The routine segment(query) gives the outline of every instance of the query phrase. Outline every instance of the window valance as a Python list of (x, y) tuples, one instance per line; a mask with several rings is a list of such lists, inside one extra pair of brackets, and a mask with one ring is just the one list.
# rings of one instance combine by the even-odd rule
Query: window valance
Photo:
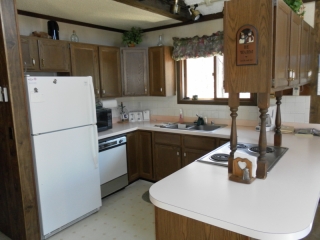
[(219, 31), (214, 33), (210, 36), (205, 35), (201, 37), (197, 36), (190, 38), (179, 38), (173, 37), (173, 48), (174, 46), (172, 57), (175, 61), (184, 60), (190, 58), (208, 57), (213, 56), (218, 54), (223, 55), (223, 32)]

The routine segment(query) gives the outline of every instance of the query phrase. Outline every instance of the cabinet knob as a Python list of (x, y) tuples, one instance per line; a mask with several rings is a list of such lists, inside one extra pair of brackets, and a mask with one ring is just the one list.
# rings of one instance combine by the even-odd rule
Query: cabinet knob
[(100, 93), (99, 89), (96, 89), (98, 95)]
[(177, 152), (178, 157), (179, 156), (179, 152)]
[(44, 59), (41, 59), (42, 63), (42, 67), (46, 66), (44, 64)]
[(186, 153), (184, 153), (184, 157), (186, 157)]
[(35, 66), (35, 60), (36, 59), (32, 58), (32, 65)]
[(161, 93), (162, 92), (162, 88), (160, 88)]

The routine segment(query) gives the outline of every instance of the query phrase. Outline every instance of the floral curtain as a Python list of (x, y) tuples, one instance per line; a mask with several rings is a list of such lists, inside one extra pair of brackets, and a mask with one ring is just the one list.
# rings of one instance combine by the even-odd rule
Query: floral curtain
[(191, 58), (208, 57), (213, 56), (218, 54), (223, 55), (223, 31), (219, 31), (214, 33), (210, 36), (205, 35), (201, 37), (197, 36), (190, 38), (179, 38), (173, 37), (173, 45), (174, 49), (173, 51), (172, 58), (177, 61), (186, 59)]

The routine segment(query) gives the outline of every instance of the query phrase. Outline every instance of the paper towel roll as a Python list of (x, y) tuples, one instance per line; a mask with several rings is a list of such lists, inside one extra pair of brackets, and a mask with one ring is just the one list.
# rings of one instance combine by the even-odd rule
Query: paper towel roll
[(105, 108), (113, 108), (118, 107), (117, 103), (118, 102), (114, 99), (110, 100), (102, 100), (103, 106)]
[(252, 177), (256, 177), (257, 163), (257, 157), (247, 154), (238, 152), (236, 151), (234, 154), (234, 159), (239, 157), (240, 158), (245, 158), (252, 162)]

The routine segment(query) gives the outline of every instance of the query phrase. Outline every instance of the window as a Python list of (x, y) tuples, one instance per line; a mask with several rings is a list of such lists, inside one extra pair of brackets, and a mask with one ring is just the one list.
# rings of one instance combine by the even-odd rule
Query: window
[[(178, 104), (215, 104), (228, 105), (228, 96), (229, 94), (224, 91), (223, 82), (224, 84), (223, 61), (223, 56), (218, 56), (202, 58), (195, 58), (184, 60), (177, 62), (178, 76), (178, 93)], [(256, 94), (244, 93), (240, 93), (240, 99), (241, 105), (256, 105)], [(194, 95), (197, 95), (198, 100), (194, 100), (192, 99)]]

